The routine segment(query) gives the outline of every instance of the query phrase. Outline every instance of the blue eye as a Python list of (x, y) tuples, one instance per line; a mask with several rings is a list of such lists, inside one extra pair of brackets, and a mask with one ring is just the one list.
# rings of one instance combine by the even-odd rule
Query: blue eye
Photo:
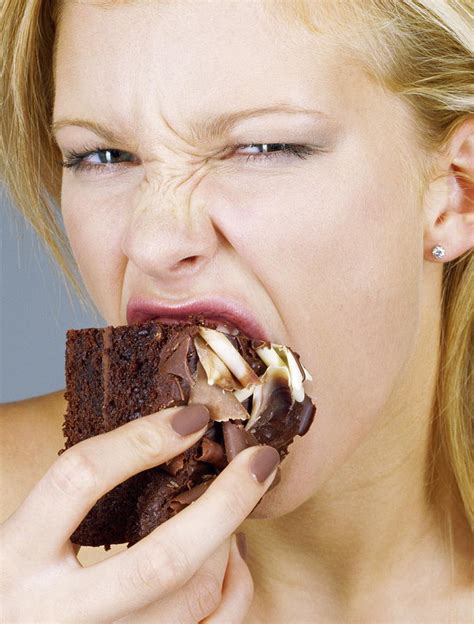
[[(87, 149), (81, 152), (72, 151), (68, 153), (64, 160), (60, 163), (62, 167), (68, 168), (79, 171), (94, 170), (98, 172), (114, 170), (124, 162), (135, 162), (134, 156), (128, 152), (112, 148), (102, 149), (96, 147), (92, 149)], [(280, 143), (260, 144), (252, 144), (246, 145), (238, 145), (231, 148), (236, 152), (242, 149), (253, 149), (258, 150), (252, 154), (247, 154), (246, 161), (276, 159), (296, 157), (302, 159), (319, 151), (306, 145)], [(94, 164), (92, 158), (97, 158), (99, 161)], [(123, 159), (118, 162), (114, 159)]]
[[(63, 167), (75, 170), (101, 170), (105, 169), (110, 170), (111, 166), (119, 164), (115, 162), (115, 158), (120, 158), (121, 155), (126, 155), (125, 162), (134, 162), (134, 157), (128, 152), (116, 149), (96, 149), (86, 150), (79, 152), (72, 151), (68, 153), (64, 161), (60, 163)], [(98, 157), (99, 163), (93, 165), (91, 160), (87, 160), (93, 157)]]

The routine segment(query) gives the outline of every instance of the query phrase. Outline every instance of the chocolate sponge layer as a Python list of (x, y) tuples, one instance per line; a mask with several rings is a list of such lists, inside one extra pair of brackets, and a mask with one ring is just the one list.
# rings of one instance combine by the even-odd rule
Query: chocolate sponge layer
[[(66, 390), (67, 410), (63, 427), (66, 441), (64, 450), (89, 437), (109, 431), (129, 421), (169, 407), (187, 404), (195, 381), (199, 360), (193, 340), (199, 331), (199, 323), (213, 328), (213, 324), (198, 317), (189, 317), (188, 321), (173, 325), (151, 321), (140, 325), (72, 330), (67, 331), (66, 352)], [(202, 492), (233, 457), (233, 453), (252, 444), (270, 444), (279, 450), (281, 457), (285, 456), (295, 435), (303, 435), (312, 423), (316, 409), (309, 397), (305, 396), (304, 401), (293, 403), (290, 409), (275, 399), (249, 431), (244, 430), (242, 422), (234, 420), (226, 423), (210, 421), (206, 435), (185, 453), (166, 464), (141, 472), (113, 489), (97, 501), (70, 538), (74, 544), (96, 546), (127, 542), (131, 545), (178, 512)], [(227, 337), (258, 376), (262, 375), (267, 367), (255, 352), (258, 342), (240, 334)], [(249, 399), (241, 403), (250, 409)]]

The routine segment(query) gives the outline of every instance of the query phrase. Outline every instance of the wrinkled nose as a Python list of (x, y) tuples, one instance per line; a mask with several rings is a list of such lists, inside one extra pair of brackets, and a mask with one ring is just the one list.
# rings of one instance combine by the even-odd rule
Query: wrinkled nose
[(141, 190), (134, 209), (131, 213), (122, 241), (122, 252), (139, 271), (156, 280), (163, 286), (176, 285), (176, 279), (181, 282), (187, 278), (193, 277), (204, 268), (215, 255), (218, 243), (218, 236), (205, 205), (198, 198), (196, 189), (191, 193), (185, 183), (180, 184), (175, 179), (174, 183), (155, 185), (147, 184)]

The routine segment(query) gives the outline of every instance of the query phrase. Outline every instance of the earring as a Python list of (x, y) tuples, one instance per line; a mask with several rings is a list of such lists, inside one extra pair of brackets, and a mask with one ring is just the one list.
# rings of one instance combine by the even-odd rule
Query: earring
[(437, 259), (442, 259), (445, 255), (446, 251), (444, 247), (440, 245), (436, 245), (431, 251), (432, 255)]

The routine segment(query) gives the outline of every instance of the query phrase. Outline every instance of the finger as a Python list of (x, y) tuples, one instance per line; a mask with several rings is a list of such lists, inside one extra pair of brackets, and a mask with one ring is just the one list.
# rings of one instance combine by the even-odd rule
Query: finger
[(200, 569), (181, 589), (150, 605), (138, 611), (134, 611), (127, 616), (115, 622), (122, 624), (148, 624), (152, 622), (165, 622), (169, 624), (195, 624), (214, 611), (220, 603), (223, 582), (229, 558), (231, 541), (230, 537), (216, 550)]
[[(17, 511), (7, 522), (6, 530), (13, 532), (12, 538), (21, 549), (21, 543), (37, 543), (42, 555), (46, 552), (59, 552), (86, 514), (99, 498), (115, 486), (137, 473), (162, 463), (183, 452), (200, 438), (206, 430), (210, 412), (203, 406), (194, 405), (189, 407), (169, 408), (156, 413), (130, 422), (109, 432), (85, 440), (65, 451), (54, 463), (34, 488)], [(185, 436), (186, 431), (196, 431)], [(28, 534), (28, 540), (23, 539)]]
[(240, 624), (244, 622), (253, 600), (254, 592), (254, 585), (252, 577), (238, 546), (237, 539), (234, 534), (231, 545), (229, 560), (223, 584), (221, 600), (216, 610), (208, 617), (203, 620), (200, 624)]
[[(87, 609), (97, 617), (121, 617), (132, 608), (138, 609), (179, 589), (195, 574), (221, 543), (231, 535), (251, 512), (274, 479), (279, 458), (278, 452), (271, 447), (252, 447), (240, 452), (221, 473), (200, 498), (152, 532), (129, 549), (93, 566), (86, 568), (80, 579), (83, 589), (78, 591), (85, 601), (95, 600), (94, 596), (100, 596), (102, 600), (87, 605)], [(97, 591), (91, 596), (86, 587), (95, 587)]]

